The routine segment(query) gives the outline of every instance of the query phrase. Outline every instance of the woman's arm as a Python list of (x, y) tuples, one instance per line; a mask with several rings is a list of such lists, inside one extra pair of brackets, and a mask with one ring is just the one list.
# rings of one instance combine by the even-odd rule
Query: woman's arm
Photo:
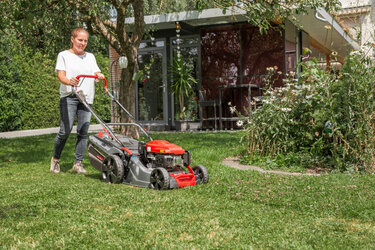
[(78, 79), (77, 81), (77, 79), (73, 77), (70, 79), (69, 80), (66, 76), (66, 72), (62, 70), (57, 70), (57, 74), (60, 81), (62, 83), (66, 85), (73, 86), (77, 86), (79, 81)]

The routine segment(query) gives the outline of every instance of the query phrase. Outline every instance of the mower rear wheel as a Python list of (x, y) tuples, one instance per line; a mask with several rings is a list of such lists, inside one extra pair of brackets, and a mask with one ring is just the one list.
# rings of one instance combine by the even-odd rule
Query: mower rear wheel
[(124, 168), (123, 163), (120, 157), (116, 155), (109, 155), (105, 160), (103, 164), (104, 164), (103, 171), (103, 180), (104, 178), (107, 182), (114, 183), (121, 183), (123, 179), (124, 175)]
[(208, 171), (205, 166), (199, 165), (195, 165), (197, 166), (192, 167), (192, 169), (196, 178), (197, 185), (198, 184), (204, 184), (208, 183), (209, 179), (209, 176)]
[(151, 173), (150, 178), (150, 182), (153, 188), (159, 190), (164, 190), (169, 188), (170, 184), (169, 178), (169, 174), (166, 169), (162, 168), (155, 168)]

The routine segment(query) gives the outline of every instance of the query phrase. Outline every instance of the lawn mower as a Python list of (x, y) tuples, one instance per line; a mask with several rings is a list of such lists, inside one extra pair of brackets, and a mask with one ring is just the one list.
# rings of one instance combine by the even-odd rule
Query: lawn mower
[[(82, 91), (73, 90), (77, 97), (92, 114), (101, 125), (103, 127), (103, 131), (89, 137), (88, 152), (90, 163), (98, 170), (102, 173), (102, 179), (110, 183), (122, 183), (142, 187), (146, 187), (161, 190), (170, 189), (208, 183), (209, 179), (209, 175), (207, 169), (201, 165), (190, 167), (191, 158), (190, 153), (179, 146), (164, 140), (153, 140), (142, 125), (133, 117), (107, 89), (107, 82), (104, 78), (104, 90), (108, 94), (112, 101), (116, 103), (132, 121), (131, 123), (105, 123), (94, 111), (92, 107), (88, 104)], [(136, 126), (147, 138), (149, 142), (139, 141), (121, 134), (115, 134), (110, 127), (119, 125), (124, 126)], [(94, 75), (80, 75), (76, 77), (79, 81), (81, 77), (82, 79), (79, 85), (80, 86), (85, 78), (98, 78)]]

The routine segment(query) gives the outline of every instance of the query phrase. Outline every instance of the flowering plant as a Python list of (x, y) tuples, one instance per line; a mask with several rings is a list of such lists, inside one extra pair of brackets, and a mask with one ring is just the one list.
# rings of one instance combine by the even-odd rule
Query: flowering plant
[[(255, 157), (260, 155), (269, 156), (275, 156), (292, 152), (304, 157), (305, 166), (326, 167), (337, 168), (343, 170), (357, 169), (375, 170), (375, 99), (374, 93), (375, 71), (373, 62), (360, 51), (353, 52), (346, 58), (346, 62), (339, 71), (327, 71), (320, 67), (316, 59), (309, 60), (300, 64), (302, 71), (297, 78), (294, 72), (287, 73), (283, 80), (284, 86), (279, 88), (273, 87), (273, 76), (278, 72), (273, 68), (268, 68), (268, 74), (265, 80), (265, 87), (264, 94), (261, 100), (253, 100), (261, 103), (261, 106), (248, 116), (242, 116), (241, 122), (236, 125), (243, 125), (246, 132), (247, 148), (247, 155)], [(235, 107), (231, 107), (231, 112), (236, 112)]]

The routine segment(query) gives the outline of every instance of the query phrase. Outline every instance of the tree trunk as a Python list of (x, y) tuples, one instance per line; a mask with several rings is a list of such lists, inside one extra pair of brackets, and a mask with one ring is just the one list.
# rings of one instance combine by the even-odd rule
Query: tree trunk
[[(119, 98), (120, 102), (128, 111), (134, 117), (136, 117), (135, 113), (136, 111), (136, 88), (135, 90), (136, 84), (132, 79), (134, 70), (134, 63), (133, 65), (129, 65), (129, 67), (125, 69), (122, 69), (121, 75), (120, 86)], [(121, 133), (134, 138), (139, 138), (139, 132), (136, 126), (121, 126)], [(121, 112), (121, 122), (132, 123), (133, 121), (125, 112)]]

